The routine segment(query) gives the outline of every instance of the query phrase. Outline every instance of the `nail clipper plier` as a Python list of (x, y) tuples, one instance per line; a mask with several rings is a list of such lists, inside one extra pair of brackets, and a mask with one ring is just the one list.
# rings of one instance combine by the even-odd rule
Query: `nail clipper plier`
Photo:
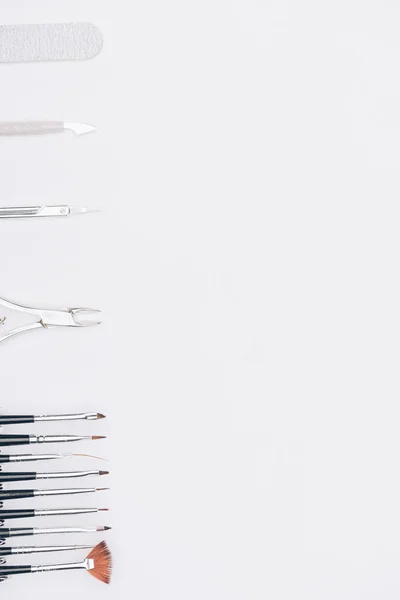
[[(54, 310), (32, 308), (17, 304), (0, 297), (0, 305), (6, 309), (28, 314), (36, 316), (38, 320), (34, 322), (11, 330), (6, 332), (0, 336), (0, 342), (21, 333), (39, 328), (47, 329), (57, 327), (86, 327), (100, 324), (102, 322), (92, 318), (94, 315), (101, 312), (100, 310), (84, 308), (70, 308)], [(0, 326), (5, 324), (6, 317), (0, 317)]]

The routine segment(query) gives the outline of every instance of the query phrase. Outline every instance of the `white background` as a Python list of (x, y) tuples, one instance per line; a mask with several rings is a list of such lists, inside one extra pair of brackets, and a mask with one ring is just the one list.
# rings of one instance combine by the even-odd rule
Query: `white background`
[[(92, 451), (110, 457), (112, 492), (67, 503), (111, 506), (109, 517), (51, 521), (58, 524), (110, 522), (114, 529), (108, 538), (116, 560), (113, 584), (109, 589), (82, 573), (18, 577), (1, 589), (7, 597), (40, 599), (130, 597), (140, 600), (396, 599), (400, 591), (400, 488), (398, 480), (399, 430), (399, 247), (400, 81), (399, 4), (393, 0), (303, 0), (104, 1), (96, 0), (1, 0), (1, 23), (91, 21), (102, 28), (106, 42), (101, 56), (89, 62), (0, 66), (0, 120), (33, 119), (81, 120), (98, 125), (99, 133), (79, 139), (69, 135), (0, 140), (1, 205), (65, 202), (102, 208), (99, 214), (60, 220), (1, 223), (0, 250), (1, 295), (33, 305), (98, 307), (104, 310), (104, 325), (90, 330), (36, 331), (1, 346), (1, 403), (9, 411), (101, 410), (108, 413), (108, 422), (68, 426), (68, 431), (107, 432), (109, 441), (75, 446), (76, 451)], [(49, 426), (28, 431), (65, 432), (66, 428)], [(44, 555), (41, 561), (76, 558)], [(94, 463), (74, 460), (76, 469)], [(35, 506), (61, 506), (54, 501)]]

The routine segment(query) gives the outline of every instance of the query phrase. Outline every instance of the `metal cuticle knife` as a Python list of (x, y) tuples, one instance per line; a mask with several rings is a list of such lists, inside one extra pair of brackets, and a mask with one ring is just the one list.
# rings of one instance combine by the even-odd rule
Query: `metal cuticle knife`
[(96, 127), (87, 124), (72, 122), (50, 121), (26, 121), (24, 122), (0, 122), (0, 136), (9, 136), (32, 135), (55, 133), (60, 133), (66, 130), (71, 130), (78, 136), (96, 131)]

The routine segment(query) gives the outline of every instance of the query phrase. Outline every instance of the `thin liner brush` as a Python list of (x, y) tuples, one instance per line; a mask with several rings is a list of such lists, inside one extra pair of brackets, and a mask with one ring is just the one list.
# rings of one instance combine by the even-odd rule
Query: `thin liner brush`
[(71, 527), (55, 528), (0, 528), (0, 545), (3, 545), (6, 538), (17, 537), (23, 537), (36, 535), (63, 534), (70, 534), (91, 533), (104, 532), (112, 529), (108, 526), (100, 526), (102, 527), (82, 528)]
[(69, 516), (85, 514), (91, 514), (101, 512), (109, 512), (108, 508), (62, 508), (58, 509), (10, 509), (0, 510), (0, 527), (4, 526), (5, 521), (9, 520), (27, 518), (43, 517), (62, 516)]
[(40, 454), (36, 455), (28, 454), (22, 454), (4, 455), (0, 454), (0, 463), (9, 463), (30, 462), (45, 461), (49, 460), (64, 459), (76, 457), (82, 457), (105, 461), (106, 459), (99, 457), (87, 454)]
[(91, 476), (101, 476), (108, 475), (109, 471), (89, 470), (84, 471), (62, 472), (43, 473), (31, 472), (1, 472), (4, 470), (0, 464), (0, 482), (4, 483), (13, 482), (39, 480), (68, 479), (81, 478)]
[(58, 415), (42, 415), (38, 416), (30, 415), (0, 415), (0, 426), (4, 425), (25, 424), (30, 424), (38, 422), (55, 422), (66, 421), (89, 420), (89, 421), (100, 420), (106, 418), (102, 413), (90, 412), (85, 413), (70, 414)]
[(85, 436), (63, 435), (6, 435), (0, 434), (0, 446), (14, 446), (34, 444), (70, 442), (88, 440), (96, 440), (105, 439), (105, 436)]
[(45, 496), (71, 495), (91, 493), (108, 490), (108, 488), (77, 488), (40, 490), (36, 489), (20, 489), (3, 491), (3, 484), (0, 484), (0, 509), (3, 505), (3, 500), (11, 500), (31, 498)]
[(52, 565), (43, 565), (39, 566), (23, 565), (0, 566), (0, 581), (4, 581), (10, 576), (14, 575), (57, 571), (76, 570), (85, 570), (94, 577), (104, 583), (109, 584), (111, 579), (112, 565), (112, 557), (106, 542), (100, 542), (89, 554), (83, 562)]

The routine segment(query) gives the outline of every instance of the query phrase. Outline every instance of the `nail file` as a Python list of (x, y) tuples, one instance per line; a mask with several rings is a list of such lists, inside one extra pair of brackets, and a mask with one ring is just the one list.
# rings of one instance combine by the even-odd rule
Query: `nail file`
[(81, 23), (57, 23), (26, 25), (10, 25), (0, 26), (0, 63), (33, 62), (42, 61), (85, 60), (95, 56), (102, 50), (103, 40), (101, 32), (97, 27), (90, 23), (83, 22)]

